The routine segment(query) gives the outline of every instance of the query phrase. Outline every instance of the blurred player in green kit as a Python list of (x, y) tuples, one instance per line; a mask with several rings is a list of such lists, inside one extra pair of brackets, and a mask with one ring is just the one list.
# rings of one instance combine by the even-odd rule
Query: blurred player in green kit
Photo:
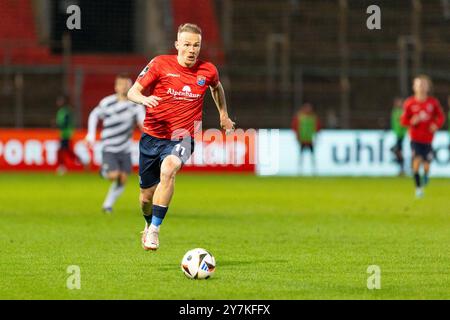
[(297, 113), (293, 117), (291, 126), (293, 131), (295, 132), (296, 138), (299, 144), (300, 150), (299, 159), (300, 170), (302, 167), (302, 160), (304, 151), (310, 150), (313, 172), (314, 174), (316, 170), (316, 166), (314, 150), (314, 142), (316, 135), (320, 129), (320, 122), (318, 117), (315, 113), (313, 109), (313, 105), (310, 103), (304, 103)]
[(396, 143), (391, 149), (395, 156), (395, 159), (398, 164), (400, 168), (399, 175), (402, 176), (405, 174), (404, 162), (403, 151), (403, 144), (404, 138), (407, 132), (407, 128), (401, 125), (401, 116), (403, 112), (403, 99), (399, 97), (396, 97), (393, 102), (393, 105), (391, 113), (391, 128), (396, 138)]
[(450, 96), (449, 94), (447, 98), (448, 112), (448, 123), (447, 121), (448, 127), (448, 144), (449, 142), (448, 147), (450, 152)]
[(73, 148), (72, 137), (74, 133), (75, 128), (72, 109), (70, 104), (69, 99), (66, 95), (63, 94), (58, 96), (56, 101), (56, 105), (58, 109), (56, 116), (56, 124), (60, 132), (60, 143), (57, 155), (57, 173), (61, 175), (65, 174), (67, 170), (67, 164), (69, 160), (76, 164), (85, 166), (85, 165), (78, 156), (74, 153)]

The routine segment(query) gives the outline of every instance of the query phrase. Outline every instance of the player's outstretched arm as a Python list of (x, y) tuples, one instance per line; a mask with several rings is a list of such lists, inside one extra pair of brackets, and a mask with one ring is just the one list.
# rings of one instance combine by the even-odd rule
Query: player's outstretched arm
[(162, 99), (161, 98), (153, 95), (148, 97), (143, 95), (142, 92), (144, 88), (144, 87), (137, 82), (135, 82), (128, 92), (127, 97), (129, 100), (142, 105), (152, 108), (158, 106), (159, 102), (158, 101)]
[(432, 128), (433, 133), (435, 131), (436, 131), (441, 128), (444, 124), (445, 120), (445, 116), (441, 105), (439, 101), (437, 100), (436, 99), (435, 117), (434, 122), (435, 128)]
[(93, 109), (89, 115), (88, 122), (88, 132), (85, 138), (85, 140), (89, 147), (93, 147), (94, 143), (96, 139), (96, 131), (99, 118), (100, 110), (98, 106)]
[(234, 130), (235, 126), (235, 122), (234, 122), (229, 118), (228, 114), (226, 101), (225, 97), (225, 93), (222, 85), (219, 81), (216, 87), (214, 87), (210, 86), (211, 93), (216, 105), (219, 112), (220, 118), (220, 125), (225, 131), (226, 129), (226, 133), (230, 133)]

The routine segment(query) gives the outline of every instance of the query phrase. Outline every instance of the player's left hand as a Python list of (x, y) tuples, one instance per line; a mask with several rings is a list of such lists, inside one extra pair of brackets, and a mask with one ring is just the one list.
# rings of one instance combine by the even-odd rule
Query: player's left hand
[(221, 128), (225, 130), (226, 134), (229, 134), (233, 132), (235, 128), (235, 122), (234, 122), (228, 117), (223, 117), (222, 119), (221, 117), (220, 124)]
[(417, 115), (412, 116), (410, 122), (411, 125), (414, 126), (418, 124), (421, 120), (421, 117), (420, 119), (419, 115), (415, 114)]

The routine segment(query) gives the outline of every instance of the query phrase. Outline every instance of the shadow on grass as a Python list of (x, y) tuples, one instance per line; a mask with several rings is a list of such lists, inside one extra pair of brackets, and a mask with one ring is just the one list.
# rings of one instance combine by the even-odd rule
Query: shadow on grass
[(270, 263), (286, 263), (289, 261), (287, 260), (276, 260), (262, 259), (258, 260), (257, 259), (253, 260), (245, 260), (247, 261), (241, 260), (221, 260), (217, 262), (217, 266), (224, 267), (232, 266), (249, 265), (267, 264)]
[[(226, 268), (235, 266), (250, 265), (267, 264), (271, 263), (275, 263), (279, 264), (282, 263), (286, 263), (289, 261), (287, 260), (276, 260), (262, 259), (260, 260), (246, 260), (248, 261), (240, 260), (221, 260), (217, 263), (217, 267), (221, 268), (224, 267)], [(167, 271), (174, 270), (174, 265), (172, 264), (165, 264), (158, 267), (159, 272), (160, 271)]]
[(229, 220), (231, 216), (221, 213), (213, 213), (209, 212), (204, 214), (196, 213), (178, 213), (177, 215), (173, 215), (172, 219), (177, 220), (190, 220), (194, 221), (201, 220), (201, 221), (208, 220), (215, 220), (213, 221), (220, 220)]

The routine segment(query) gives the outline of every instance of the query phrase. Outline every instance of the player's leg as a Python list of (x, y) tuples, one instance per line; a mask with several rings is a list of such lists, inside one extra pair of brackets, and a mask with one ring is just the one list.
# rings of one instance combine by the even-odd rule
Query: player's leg
[(151, 230), (154, 232), (150, 234), (150, 227), (152, 220), (152, 216), (153, 196), (157, 185), (155, 184), (154, 186), (147, 188), (140, 188), (140, 194), (139, 199), (143, 216), (146, 222), (145, 227), (143, 232), (142, 230), (142, 236), (141, 240), (144, 250), (154, 250), (159, 244), (158, 233), (154, 231), (160, 231), (158, 230)]
[(153, 196), (152, 215), (151, 224), (149, 228), (148, 237), (150, 243), (148, 247), (152, 250), (158, 249), (159, 245), (159, 233), (160, 227), (168, 211), (169, 205), (174, 194), (175, 180), (176, 175), (184, 163), (188, 160), (194, 149), (194, 141), (189, 137), (179, 141), (161, 142), (166, 145), (161, 149), (160, 157), (161, 161), (159, 182), (156, 188)]
[(434, 156), (434, 152), (432, 148), (431, 144), (428, 144), (424, 146), (424, 157), (423, 166), (424, 170), (423, 183), (424, 186), (428, 185), (429, 181), (429, 174), (431, 161), (433, 160)]
[(57, 172), (59, 175), (63, 175), (67, 172), (66, 161), (66, 152), (68, 145), (68, 141), (64, 139), (61, 139), (60, 141), (60, 145), (57, 154), (57, 161), (58, 165), (57, 168)]
[(303, 164), (303, 159), (304, 155), (305, 147), (303, 143), (300, 143), (299, 152), (299, 163), (298, 161), (299, 168), (299, 172), (303, 171), (302, 170)]
[(141, 241), (142, 241), (142, 245), (145, 250), (156, 250), (159, 245), (159, 239), (158, 237), (159, 227), (150, 227), (152, 222), (153, 204), (154, 193), (160, 181), (160, 154), (161, 150), (164, 146), (164, 142), (157, 138), (144, 134), (143, 133), (139, 145), (139, 164), (140, 204), (143, 215), (146, 222)]
[(112, 212), (112, 208), (125, 189), (125, 186), (128, 176), (127, 172), (117, 171), (112, 173), (107, 177), (112, 182), (103, 206), (104, 211), (108, 212)]
[(413, 160), (413, 169), (414, 179), (416, 187), (415, 193), (417, 198), (422, 198), (424, 194), (423, 185), (421, 180), (419, 170), (420, 172), (420, 167), (422, 163), (423, 162), (421, 156), (417, 157)]
[(423, 182), (423, 186), (427, 186), (429, 182), (429, 178), (430, 162), (428, 161), (424, 161), (423, 164), (424, 171)]
[[(152, 201), (151, 222), (149, 227), (144, 230), (143, 243), (144, 250), (156, 250), (159, 246), (159, 235), (160, 227), (167, 213), (170, 202), (174, 192), (175, 176), (179, 169), (181, 168), (182, 162), (179, 158), (173, 155), (167, 155), (162, 162), (161, 166), (160, 181), (155, 187)], [(147, 209), (149, 203), (147, 205)]]
[(147, 188), (141, 188), (140, 191), (139, 201), (140, 201), (141, 210), (146, 221), (147, 226), (150, 226), (152, 217), (153, 196), (156, 189), (157, 185)]
[(115, 203), (124, 191), (127, 180), (132, 168), (131, 155), (130, 153), (117, 153), (113, 154), (106, 154), (106, 160), (109, 168), (113, 170), (107, 173), (107, 177), (112, 183), (107, 195), (107, 196), (103, 205), (104, 211), (108, 212), (112, 212), (112, 209)]
[(420, 168), (420, 166), (422, 162), (422, 158), (419, 156), (415, 156), (412, 163), (412, 169), (416, 188), (420, 188), (421, 187), (420, 172), (419, 174)]
[(120, 178), (121, 174), (119, 160), (115, 153), (107, 152), (102, 152), (102, 164), (100, 173), (102, 177), (112, 182), (111, 183), (108, 191), (102, 205), (102, 210), (106, 213), (111, 213), (115, 202), (118, 196), (123, 192), (123, 188), (120, 182)]
[(397, 139), (396, 148), (396, 155), (397, 161), (400, 167), (400, 170), (399, 175), (402, 176), (405, 174), (404, 166), (403, 147), (403, 138), (399, 138)]
[(420, 172), (419, 174), (421, 163), (422, 165), (422, 157), (420, 156), (415, 156), (413, 160), (412, 167), (413, 175), (416, 188), (416, 197), (420, 198), (421, 197), (423, 196), (423, 189), (420, 177)]
[(311, 162), (313, 175), (317, 174), (316, 173), (316, 166), (315, 151), (313, 143), (311, 143), (309, 147), (311, 158)]
[(110, 171), (104, 174), (103, 177), (111, 182), (110, 186), (107, 193), (103, 203), (102, 208), (103, 212), (107, 213), (111, 213), (116, 199), (116, 195), (117, 190), (121, 190), (120, 179), (119, 180), (120, 175), (120, 171), (118, 170), (113, 170), (115, 171)]
[(163, 161), (161, 165), (160, 182), (157, 186), (155, 192), (153, 201), (155, 205), (166, 207), (170, 204), (174, 191), (175, 179), (176, 173), (181, 169), (182, 162), (179, 158), (173, 155), (168, 155)]
[(395, 145), (391, 147), (390, 151), (394, 154), (396, 163), (399, 165), (400, 169), (399, 175), (401, 175), (403, 171), (403, 162), (401, 149), (401, 145), (402, 139), (398, 137), (397, 136)]
[(416, 197), (420, 198), (421, 197), (423, 196), (423, 190), (420, 177), (420, 167), (422, 163), (423, 159), (422, 152), (422, 145), (415, 142), (411, 142), (412, 158), (412, 171), (416, 188)]
[(165, 157), (161, 164), (160, 181), (157, 186), (153, 198), (152, 215), (152, 226), (159, 227), (164, 219), (174, 192), (175, 180), (176, 173), (181, 169), (182, 163), (181, 159), (174, 155), (169, 155)]

